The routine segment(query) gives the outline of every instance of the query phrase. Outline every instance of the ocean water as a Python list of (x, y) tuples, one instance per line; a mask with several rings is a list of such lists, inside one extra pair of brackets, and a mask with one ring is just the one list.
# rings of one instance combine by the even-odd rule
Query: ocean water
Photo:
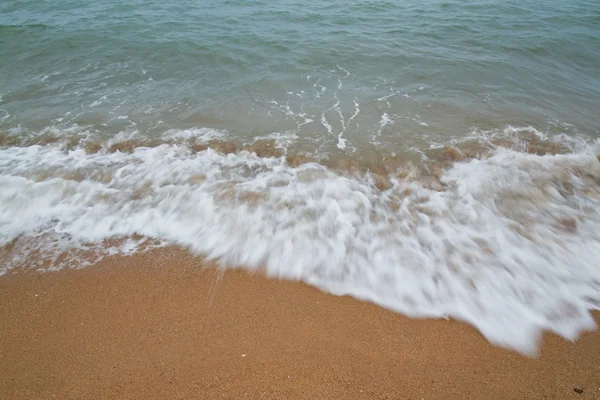
[(163, 245), (178, 245), (230, 267), (265, 270), (271, 276), (300, 280), (335, 294), (349, 294), (411, 316), (452, 317), (475, 325), (492, 343), (534, 354), (542, 331), (551, 331), (570, 339), (595, 326), (589, 310), (600, 310), (600, 5), (594, 0), (351, 1), (163, 1), (5, 0), (0, 3), (0, 243), (3, 262), (0, 273), (13, 273), (23, 267), (49, 269), (88, 266), (108, 254), (130, 254)]

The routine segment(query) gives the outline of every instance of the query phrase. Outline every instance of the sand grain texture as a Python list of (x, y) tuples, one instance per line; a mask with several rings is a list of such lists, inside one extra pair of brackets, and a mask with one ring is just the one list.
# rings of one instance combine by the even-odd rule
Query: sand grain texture
[(456, 321), (410, 319), (353, 298), (330, 296), (300, 283), (282, 282), (234, 270), (222, 273), (178, 249), (162, 249), (131, 257), (112, 257), (91, 268), (50, 273), (21, 272), (0, 278), (0, 399), (205, 399), (209, 398), (252, 399), (355, 399), (600, 399), (600, 336), (597, 332), (587, 333), (575, 344), (546, 334), (541, 357), (533, 359), (490, 345), (475, 329)]

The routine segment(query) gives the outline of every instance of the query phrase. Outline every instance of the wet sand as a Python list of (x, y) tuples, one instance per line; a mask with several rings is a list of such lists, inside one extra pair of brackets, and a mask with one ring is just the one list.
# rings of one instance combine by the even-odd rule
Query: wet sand
[(21, 272), (0, 278), (0, 399), (198, 399), (202, 398), (351, 399), (600, 399), (600, 331), (585, 334), (575, 344), (546, 334), (539, 358), (530, 358), (490, 345), (475, 329), (457, 321), (411, 319), (348, 297), (335, 297), (299, 283), (277, 281), (235, 270), (223, 273), (178, 249), (162, 249), (131, 257), (111, 257), (90, 268), (47, 273)]

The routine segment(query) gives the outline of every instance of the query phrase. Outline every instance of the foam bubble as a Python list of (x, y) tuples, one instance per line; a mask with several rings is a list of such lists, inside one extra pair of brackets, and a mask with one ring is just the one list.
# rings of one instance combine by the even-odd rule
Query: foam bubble
[(186, 129), (182, 130), (178, 129), (173, 129), (166, 132), (163, 137), (170, 139), (190, 140), (194, 140), (200, 142), (207, 142), (214, 139), (219, 139), (223, 138), (227, 136), (227, 131), (207, 128), (194, 128), (190, 129)]
[[(411, 316), (454, 317), (476, 326), (491, 342), (530, 354), (536, 350), (541, 331), (548, 330), (573, 340), (581, 331), (595, 327), (588, 310), (600, 308), (600, 273), (596, 261), (600, 255), (600, 165), (592, 148), (569, 154), (540, 156), (501, 148), (486, 159), (455, 164), (442, 176), (443, 190), (431, 190), (416, 180), (390, 175), (390, 185), (380, 186), (375, 175), (340, 175), (319, 164), (309, 163), (292, 168), (283, 157), (261, 158), (247, 151), (223, 155), (209, 148), (197, 153), (181, 143), (136, 148), (126, 153), (66, 151), (57, 145), (0, 148), (0, 245), (18, 242), (35, 243), (40, 254), (55, 255), (70, 249), (102, 255), (113, 252), (131, 253), (144, 246), (133, 239), (111, 250), (99, 245), (116, 238), (145, 237), (160, 243), (179, 245), (229, 266), (265, 270), (269, 276), (300, 280), (337, 295), (349, 294)], [(216, 131), (170, 132), (177, 137), (193, 136), (205, 139)], [(4, 270), (19, 262), (18, 253)]]

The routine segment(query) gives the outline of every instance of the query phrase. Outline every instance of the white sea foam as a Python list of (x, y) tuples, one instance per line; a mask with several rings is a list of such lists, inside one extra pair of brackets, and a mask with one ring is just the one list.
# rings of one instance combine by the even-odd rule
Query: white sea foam
[[(549, 329), (571, 340), (595, 325), (588, 310), (600, 308), (600, 271), (596, 265), (600, 255), (600, 164), (591, 148), (567, 155), (541, 156), (500, 149), (488, 159), (456, 164), (443, 177), (444, 191), (429, 190), (416, 181), (392, 178), (392, 188), (381, 191), (369, 175), (341, 176), (316, 163), (293, 168), (282, 158), (260, 158), (249, 152), (222, 155), (210, 149), (195, 154), (186, 145), (164, 144), (157, 147), (139, 147), (131, 153), (87, 153), (81, 149), (65, 152), (59, 145), (0, 148), (0, 245), (35, 237), (36, 249), (55, 257), (68, 248), (97, 254), (132, 253), (147, 243), (133, 238), (109, 250), (99, 245), (108, 239), (141, 236), (155, 240), (154, 244), (177, 244), (227, 265), (263, 269), (271, 276), (301, 280), (338, 295), (349, 294), (412, 316), (453, 317), (474, 324), (491, 342), (527, 353), (535, 352), (541, 331)], [(170, 132), (173, 137), (208, 137), (212, 130)], [(3, 266), (5, 271), (20, 260)]]
[[(303, 125), (309, 124), (313, 122), (314, 115), (310, 115), (306, 114), (301, 106), (299, 111), (294, 111), (290, 105), (289, 102), (285, 104), (281, 104), (274, 100), (271, 100), (267, 103), (271, 104), (271, 108), (280, 112), (284, 114), (288, 118), (292, 120), (296, 123), (298, 131)], [(289, 92), (287, 93), (301, 98), (304, 96), (304, 91), (300, 93)], [(273, 116), (269, 113), (268, 115)]]
[[(385, 111), (381, 116), (379, 123), (379, 128), (377, 132), (377, 136), (381, 136), (382, 133), (384, 128), (394, 122)], [(376, 137), (372, 139), (376, 140)]]
[(227, 136), (227, 131), (207, 128), (193, 128), (191, 129), (180, 130), (174, 129), (167, 131), (163, 137), (169, 139), (191, 140), (195, 140), (199, 142), (207, 142), (214, 139), (221, 139)]

